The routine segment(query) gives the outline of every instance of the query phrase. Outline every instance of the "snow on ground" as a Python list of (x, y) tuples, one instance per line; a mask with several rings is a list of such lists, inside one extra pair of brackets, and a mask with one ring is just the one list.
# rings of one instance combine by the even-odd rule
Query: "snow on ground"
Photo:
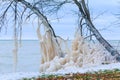
[(38, 72), (17, 72), (15, 73), (6, 73), (0, 74), (0, 80), (19, 80), (23, 78), (27, 78), (36, 77), (40, 75), (40, 73)]
[[(74, 66), (65, 68), (66, 69), (62, 69), (56, 72), (48, 73), (44, 73), (45, 74), (63, 74), (63, 75), (67, 73), (75, 73), (79, 72), (80, 73), (84, 73), (89, 71), (90, 72), (96, 71), (110, 69), (108, 70), (117, 69), (115, 68), (120, 69), (120, 63), (113, 63), (111, 64), (105, 65), (101, 65), (97, 66), (87, 67), (79, 68)], [(23, 78), (27, 78), (36, 77), (42, 75), (43, 73), (35, 72), (17, 72), (15, 73), (1, 73), (0, 76), (0, 80), (19, 80)]]

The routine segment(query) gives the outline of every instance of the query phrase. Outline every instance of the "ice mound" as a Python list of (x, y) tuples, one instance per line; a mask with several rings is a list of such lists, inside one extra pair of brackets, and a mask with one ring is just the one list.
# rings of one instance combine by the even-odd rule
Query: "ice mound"
[[(80, 35), (78, 34), (80, 33), (76, 33), (75, 37), (70, 46), (69, 48), (67, 44), (65, 41), (66, 40), (59, 39), (61, 38), (55, 39), (51, 36), (51, 35), (50, 31), (48, 31), (43, 35), (41, 35), (39, 29), (37, 31), (39, 39), (40, 39), (40, 45), (42, 53), (42, 56), (40, 68), (40, 72), (53, 72), (58, 71), (63, 69), (64, 70), (65, 68), (72, 67), (74, 66), (79, 68), (84, 67), (88, 67), (100, 65), (106, 61), (109, 63), (114, 62), (113, 58), (112, 60), (105, 59), (108, 57), (111, 57), (107, 55), (105, 50), (102, 45), (94, 43), (95, 44), (91, 43), (90, 43), (86, 40)], [(62, 57), (60, 57), (61, 54), (65, 55)], [(58, 42), (59, 45), (57, 45), (57, 43)], [(66, 46), (63, 48), (61, 47)], [(57, 42), (56, 41), (57, 40)]]

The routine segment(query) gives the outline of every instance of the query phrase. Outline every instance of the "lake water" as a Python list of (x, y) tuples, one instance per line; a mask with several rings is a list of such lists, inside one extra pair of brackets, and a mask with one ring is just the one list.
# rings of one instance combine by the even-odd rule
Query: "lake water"
[[(41, 56), (40, 53), (40, 48), (38, 44), (39, 44), (39, 41), (35, 40), (26, 40), (22, 41), (22, 46), (20, 49), (19, 47), (18, 56), (17, 70), (15, 71), (20, 72), (34, 72), (39, 71), (40, 61)], [(0, 73), (13, 72), (14, 70), (14, 63), (13, 65), (14, 61), (13, 58), (13, 53), (12, 51), (14, 47), (14, 42), (11, 40), (1, 40), (0, 43)], [(120, 44), (119, 43), (120, 41), (116, 40), (112, 41), (109, 41), (113, 46), (117, 46), (114, 48), (118, 48), (116, 49), (120, 50), (120, 46), (119, 48)]]
[[(39, 44), (39, 42), (34, 40), (35, 41), (29, 40), (25, 40), (27, 41), (22, 41), (22, 46), (23, 47), (19, 48), (18, 55), (18, 60), (17, 69), (18, 73), (20, 71), (25, 72), (30, 71), (34, 72), (35, 71), (39, 71), (40, 61), (40, 52), (39, 48), (40, 48), (38, 44)], [(14, 64), (13, 53), (12, 51), (14, 47), (14, 42), (12, 41), (5, 40), (3, 41), (4, 40), (0, 41), (0, 73), (7, 72), (12, 72), (14, 71), (14, 67), (13, 62)]]

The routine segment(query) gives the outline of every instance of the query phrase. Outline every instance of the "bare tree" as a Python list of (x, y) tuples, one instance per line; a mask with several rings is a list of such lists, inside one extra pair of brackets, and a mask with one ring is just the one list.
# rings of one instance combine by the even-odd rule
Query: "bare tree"
[(81, 1), (75, 0), (73, 0), (76, 5), (79, 9), (79, 11), (81, 14), (82, 19), (81, 20), (80, 24), (82, 27), (83, 22), (82, 24), (82, 20), (86, 20), (85, 21), (84, 25), (85, 23), (89, 28), (90, 32), (91, 30), (92, 32), (98, 41), (104, 46), (107, 51), (111, 53), (112, 56), (116, 56), (116, 60), (119, 61), (120, 61), (120, 56), (119, 52), (115, 49), (106, 41), (95, 27), (91, 20), (90, 14), (89, 10), (86, 5), (85, 0), (79, 0)]

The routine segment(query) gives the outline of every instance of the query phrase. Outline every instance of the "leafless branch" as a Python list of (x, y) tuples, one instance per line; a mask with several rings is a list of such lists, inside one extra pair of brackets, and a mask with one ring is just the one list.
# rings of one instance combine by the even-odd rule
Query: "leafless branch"
[(5, 24), (7, 11), (8, 11), (11, 6), (13, 2), (14, 1), (10, 2), (10, 3), (7, 8), (3, 11), (3, 13), (0, 17), (0, 32), (1, 30), (3, 25)]

